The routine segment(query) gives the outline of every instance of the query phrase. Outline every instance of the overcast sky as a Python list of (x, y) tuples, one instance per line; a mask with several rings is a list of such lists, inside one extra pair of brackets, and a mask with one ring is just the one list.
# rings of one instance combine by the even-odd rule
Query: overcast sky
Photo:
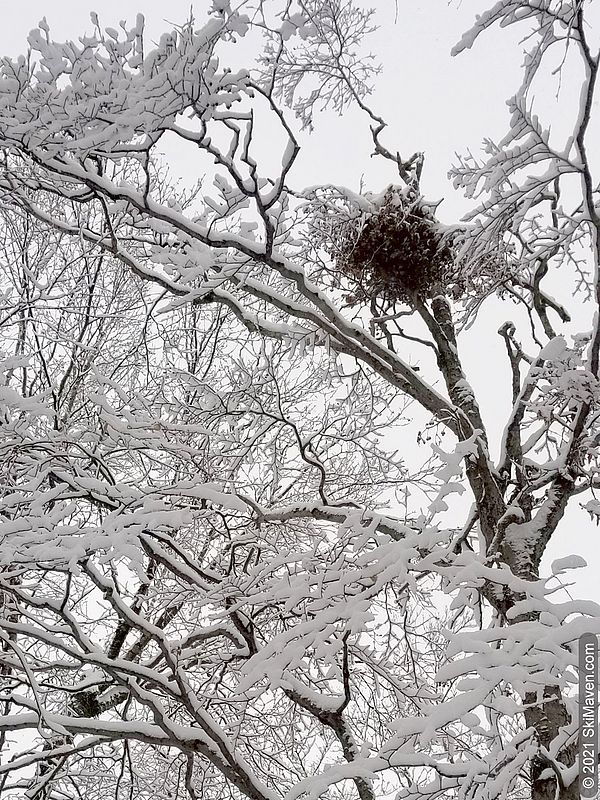
[[(450, 50), (483, 6), (475, 0), (424, 0), (420, 2), (369, 0), (364, 5), (376, 7), (379, 30), (370, 37), (367, 46), (380, 58), (384, 71), (377, 84), (372, 100), (373, 109), (389, 121), (390, 129), (386, 144), (408, 156), (417, 150), (425, 151), (427, 160), (424, 175), (424, 189), (435, 196), (449, 196), (446, 173), (455, 152), (478, 147), (483, 137), (502, 134), (507, 118), (505, 100), (518, 84), (520, 59), (514, 32), (504, 30), (500, 36), (489, 36), (472, 51), (456, 58), (450, 58)], [(0, 54), (15, 56), (25, 51), (28, 33), (44, 15), (56, 40), (75, 38), (85, 32), (91, 33), (90, 11), (97, 11), (102, 25), (117, 27), (119, 20), (133, 22), (140, 11), (145, 15), (148, 36), (155, 40), (173, 23), (184, 23), (192, 8), (199, 25), (211, 3), (171, 0), (167, 3), (154, 0), (104, 0), (100, 3), (90, 3), (85, 0), (25, 0), (5, 5), (0, 33)], [(308, 182), (325, 179), (356, 184), (362, 172), (374, 179), (389, 180), (389, 169), (368, 160), (369, 134), (366, 122), (348, 129), (347, 120), (328, 115), (321, 119), (314, 138), (320, 141), (312, 146), (310, 163), (302, 166)], [(469, 206), (457, 196), (446, 201), (442, 214), (450, 220)]]
[[(453, 191), (446, 175), (456, 152), (477, 151), (484, 137), (501, 138), (509, 121), (505, 101), (519, 86), (521, 57), (518, 37), (523, 31), (503, 30), (483, 37), (472, 50), (452, 59), (449, 51), (480, 12), (488, 5), (474, 0), (397, 0), (371, 0), (365, 5), (377, 7), (380, 29), (370, 37), (367, 47), (379, 56), (384, 70), (369, 101), (374, 111), (390, 123), (383, 143), (407, 157), (419, 149), (426, 155), (422, 189), (430, 199), (445, 199), (438, 213), (445, 222), (456, 222), (471, 204)], [(4, 5), (0, 33), (0, 53), (13, 56), (26, 51), (27, 33), (46, 15), (54, 39), (60, 41), (91, 32), (90, 11), (97, 11), (102, 25), (116, 27), (121, 19), (133, 23), (138, 12), (145, 14), (148, 37), (155, 40), (172, 24), (188, 20), (191, 8), (200, 27), (209, 2), (137, 0), (105, 0), (96, 4), (81, 0), (25, 0)], [(371, 150), (367, 120), (354, 110), (340, 118), (331, 113), (319, 116), (313, 136), (303, 135), (304, 156), (291, 180), (298, 187), (323, 182), (343, 183), (357, 190), (362, 176), (367, 189), (380, 190), (395, 177), (387, 163), (368, 158)], [(462, 346), (474, 385), (489, 420), (506, 418), (508, 403), (507, 373), (493, 374), (488, 365), (505, 361), (502, 344), (495, 332), (510, 311), (490, 304), (486, 310), (486, 340), (475, 330)], [(548, 560), (577, 550), (592, 563), (597, 543), (597, 530), (585, 515), (574, 510), (564, 522)], [(590, 597), (599, 594), (591, 567), (582, 571), (576, 593)], [(564, 98), (577, 90), (567, 76), (561, 90)], [(552, 93), (548, 93), (548, 112), (552, 115)], [(193, 163), (185, 168), (193, 174)]]

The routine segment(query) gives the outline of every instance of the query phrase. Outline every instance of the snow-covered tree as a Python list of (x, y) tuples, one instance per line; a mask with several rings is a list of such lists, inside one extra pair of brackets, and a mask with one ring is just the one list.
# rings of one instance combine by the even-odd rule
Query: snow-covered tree
[[(147, 52), (141, 16), (132, 28), (103, 28), (93, 14), (93, 32), (76, 42), (55, 43), (44, 19), (30, 35), (28, 56), (2, 60), (0, 70), (0, 182), (3, 210), (0, 291), (1, 360), (0, 661), (0, 793), (6, 798), (319, 798), (578, 798), (577, 639), (584, 632), (600, 633), (598, 604), (553, 599), (562, 572), (582, 564), (577, 555), (554, 563), (551, 576), (541, 574), (542, 557), (569, 504), (581, 504), (598, 519), (599, 391), (598, 185), (588, 153), (598, 60), (580, 2), (502, 2), (480, 16), (457, 47), (457, 55), (493, 26), (520, 25), (527, 43), (522, 86), (511, 100), (511, 129), (499, 143), (487, 142), (482, 157), (464, 156), (452, 172), (456, 186), (478, 201), (467, 221), (444, 226), (420, 188), (423, 156), (401, 157), (390, 143), (386, 122), (367, 103), (377, 66), (360, 50), (374, 15), (345, 0), (272, 1), (232, 7), (216, 1), (207, 20), (177, 27)], [(352, 106), (364, 112), (377, 156), (390, 163), (389, 186), (360, 194), (331, 184), (303, 188), (294, 170), (299, 157), (298, 128), (318, 127), (317, 111)], [(512, 393), (497, 460), (491, 455), (491, 434), (461, 360), (460, 336), (470, 325), (486, 326), (482, 308), (505, 303), (509, 318), (500, 329)], [(162, 140), (194, 148), (198, 185), (179, 190), (156, 153)], [(568, 68), (581, 77), (578, 104), (558, 93), (556, 127), (538, 117), (534, 91), (559, 79)], [(572, 333), (569, 307), (574, 293), (584, 300), (593, 329)], [(234, 67), (239, 39), (263, 49), (248, 70)], [(419, 443), (420, 458), (403, 451), (406, 442)]]

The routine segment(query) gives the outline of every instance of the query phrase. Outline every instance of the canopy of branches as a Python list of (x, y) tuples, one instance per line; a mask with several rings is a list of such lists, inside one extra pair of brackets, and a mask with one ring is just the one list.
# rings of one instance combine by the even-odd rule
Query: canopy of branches
[[(450, 175), (475, 205), (467, 219), (443, 226), (420, 187), (423, 157), (399, 155), (384, 117), (369, 104), (379, 67), (363, 50), (375, 16), (350, 0), (249, 0), (236, 5), (219, 0), (205, 17), (174, 28), (151, 50), (140, 15), (132, 27), (110, 28), (92, 14), (92, 30), (75, 42), (55, 41), (45, 20), (30, 35), (27, 55), (0, 61), (0, 752), (0, 796), (9, 800), (239, 799), (482, 800), (578, 798), (577, 641), (583, 632), (600, 633), (600, 606), (557, 594), (563, 573), (586, 564), (578, 555), (544, 566), (542, 560), (569, 507), (582, 507), (599, 520), (600, 354), (598, 178), (588, 157), (598, 60), (585, 1), (501, 2), (480, 16), (455, 49), (457, 55), (494, 27), (518, 26), (526, 44), (523, 82), (509, 102), (511, 126), (503, 139), (457, 161)], [(389, 166), (389, 185), (364, 193), (330, 184), (302, 187), (300, 144), (309, 129), (318, 148), (319, 109), (360, 110), (377, 156)], [(503, 341), (503, 360), (484, 367), (505, 376), (509, 401), (492, 421), (483, 414), (461, 356), (462, 335), (472, 326)], [(570, 66), (580, 78), (578, 107), (536, 109), (534, 86), (556, 82)], [(183, 190), (157, 154), (163, 140), (194, 149), (194, 185)], [(257, 55), (243, 70), (235, 67), (240, 41)], [(505, 321), (498, 332), (488, 327), (499, 307)]]

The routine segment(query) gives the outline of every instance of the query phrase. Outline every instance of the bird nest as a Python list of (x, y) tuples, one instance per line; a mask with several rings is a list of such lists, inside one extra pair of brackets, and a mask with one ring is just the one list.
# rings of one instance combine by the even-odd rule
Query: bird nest
[(390, 187), (385, 194), (382, 201), (373, 211), (344, 221), (338, 226), (330, 253), (334, 257), (337, 270), (351, 280), (357, 288), (347, 298), (348, 303), (355, 304), (377, 298), (389, 305), (399, 302), (412, 303), (417, 295), (423, 298), (431, 297), (434, 293), (445, 292), (456, 297), (460, 293), (461, 283), (456, 270), (452, 241), (421, 199), (409, 200), (397, 190)]
[(74, 694), (71, 703), (72, 709), (75, 714), (80, 717), (98, 717), (103, 710), (95, 692), (91, 691), (81, 691)]

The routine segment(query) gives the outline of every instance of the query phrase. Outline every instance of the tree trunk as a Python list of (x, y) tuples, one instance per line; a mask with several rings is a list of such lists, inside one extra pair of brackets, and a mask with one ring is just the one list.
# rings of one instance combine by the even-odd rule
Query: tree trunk
[[(561, 699), (561, 694), (559, 686), (547, 686), (544, 690), (544, 698), (553, 698), (542, 704), (536, 702), (536, 693), (526, 693), (525, 698), (525, 719), (527, 727), (533, 727), (536, 731), (540, 745), (547, 748), (559, 733), (560, 728), (571, 720)], [(579, 800), (579, 789), (577, 780), (565, 787), (560, 780), (557, 794), (557, 776), (541, 778), (541, 774), (551, 765), (543, 757), (539, 756), (533, 759), (531, 765), (531, 800)], [(576, 740), (559, 753), (559, 760), (566, 766), (572, 766), (575, 762), (578, 744)]]

